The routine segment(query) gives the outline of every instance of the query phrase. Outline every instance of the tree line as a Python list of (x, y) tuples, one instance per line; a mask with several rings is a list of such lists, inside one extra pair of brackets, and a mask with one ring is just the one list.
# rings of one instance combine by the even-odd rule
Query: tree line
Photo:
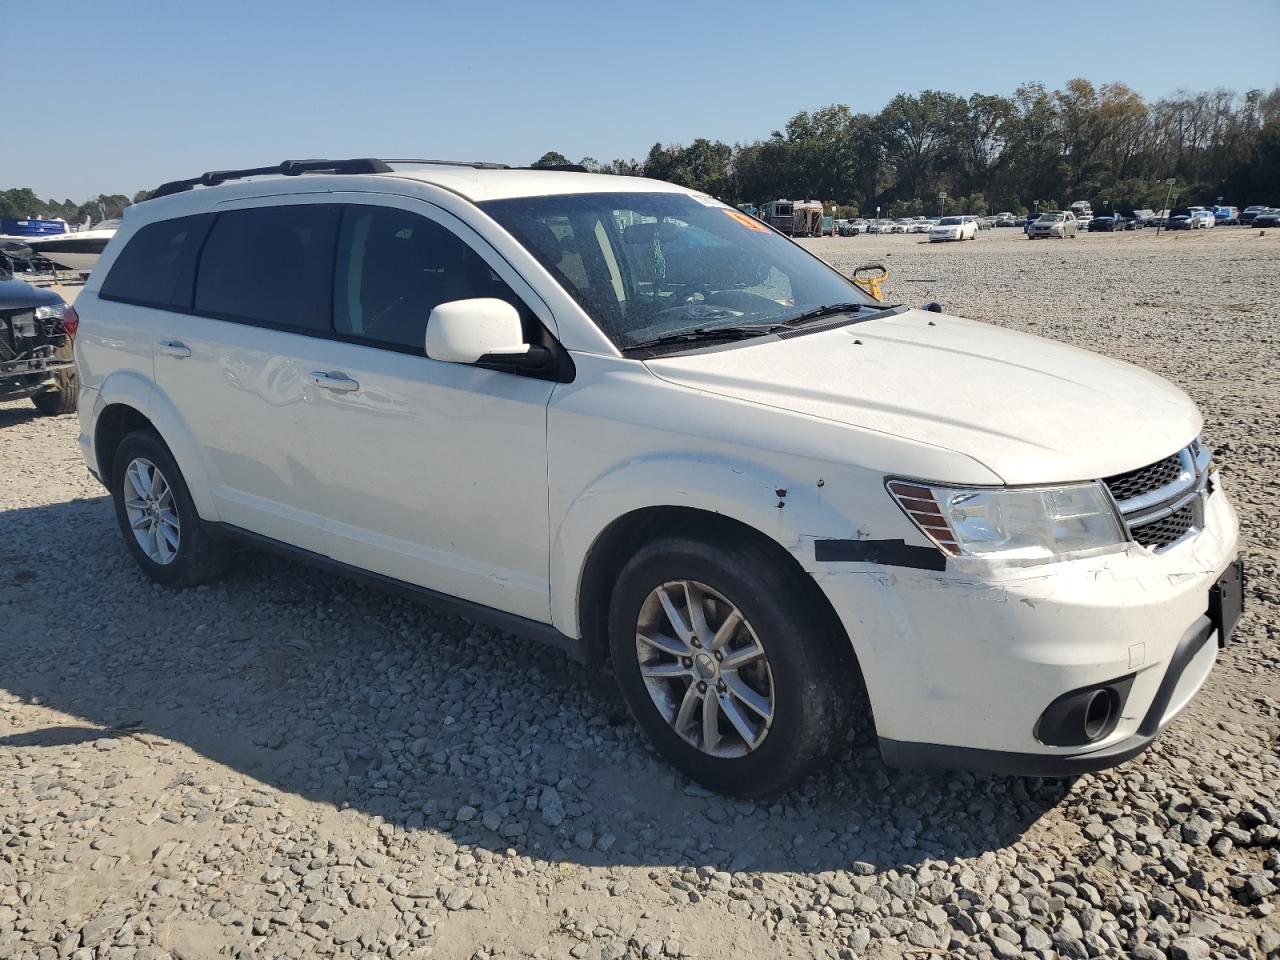
[[(700, 137), (688, 145), (655, 143), (643, 160), (581, 161), (591, 171), (663, 179), (700, 190), (731, 203), (760, 203), (782, 198), (820, 200), (835, 207), (838, 216), (873, 215), (877, 207), (887, 216), (966, 212), (1025, 211), (1063, 206), (1075, 200), (1089, 200), (1096, 209), (1162, 208), (1166, 198), (1165, 178), (1174, 177), (1177, 203), (1211, 203), (1280, 205), (1280, 85), (1271, 90), (1178, 92), (1150, 103), (1123, 83), (1096, 85), (1078, 78), (1051, 92), (1039, 83), (1024, 84), (1009, 97), (979, 93), (968, 97), (935, 90), (895, 96), (878, 114), (856, 113), (842, 103), (798, 113), (767, 138), (735, 145)], [(102, 195), (84, 202), (41, 200), (28, 188), (0, 190), (0, 217), (61, 217), (69, 222), (117, 217), (129, 203), (146, 199), (149, 193)], [(564, 154), (548, 150), (534, 166), (569, 164)]]
[(131, 198), (122, 194), (107, 195), (103, 194), (79, 204), (67, 198), (61, 201), (40, 199), (32, 189), (23, 187), (0, 190), (0, 218), (8, 219), (39, 218), (60, 218), (72, 224), (83, 222), (87, 217), (94, 222), (121, 217), (126, 206), (144, 199), (150, 194), (146, 191), (140, 191)]
[[(731, 203), (760, 203), (779, 198), (821, 200), (836, 207), (838, 215), (872, 215), (878, 206), (886, 216), (1009, 210), (1018, 214), (1088, 199), (1096, 209), (1163, 208), (1167, 192), (1165, 178), (1177, 178), (1172, 191), (1180, 203), (1268, 204), (1280, 206), (1280, 86), (1269, 91), (1178, 93), (1150, 102), (1122, 83), (1096, 85), (1079, 78), (1052, 92), (1037, 82), (1020, 86), (1011, 97), (977, 93), (967, 98), (935, 89), (895, 96), (878, 114), (856, 113), (843, 103), (798, 113), (767, 138), (735, 146), (701, 137), (687, 145), (655, 143), (644, 160), (582, 161), (583, 166), (599, 172), (655, 177), (698, 189)], [(534, 165), (566, 163), (564, 156), (552, 150)]]

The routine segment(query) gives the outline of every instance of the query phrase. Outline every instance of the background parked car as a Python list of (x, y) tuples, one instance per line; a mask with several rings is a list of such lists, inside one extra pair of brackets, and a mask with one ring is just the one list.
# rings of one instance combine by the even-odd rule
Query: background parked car
[(1073, 212), (1060, 210), (1043, 212), (1036, 221), (1030, 225), (1028, 232), (1029, 239), (1048, 238), (1059, 238), (1076, 237), (1079, 230), (1079, 222)]
[(1239, 220), (1242, 225), (1247, 225), (1251, 224), (1255, 217), (1269, 209), (1264, 205), (1251, 205), (1239, 214)]
[(1240, 222), (1238, 209), (1233, 206), (1219, 206), (1215, 205), (1212, 209), (1217, 225), (1236, 225)]
[(930, 242), (953, 241), (968, 239), (976, 239), (978, 228), (976, 218), (967, 215), (943, 217), (931, 228), (929, 235)]
[(1107, 213), (1093, 217), (1088, 226), (1089, 232), (1113, 232), (1125, 230), (1128, 222), (1123, 216)]
[(1155, 211), (1150, 209), (1143, 208), (1132, 210), (1128, 215), (1132, 225), (1131, 229), (1142, 229), (1147, 226), (1154, 225), (1153, 221), (1156, 215)]
[(1280, 209), (1272, 208), (1257, 214), (1252, 220), (1251, 226), (1259, 228), (1273, 227), (1280, 227)]
[(0, 269), (0, 400), (7, 401), (30, 398), (42, 415), (55, 415), (75, 412), (79, 385), (72, 353), (78, 317), (55, 292), (35, 287), (15, 278), (6, 270)]
[(1191, 207), (1193, 227), (1199, 229), (1206, 229), (1215, 226), (1215, 218), (1212, 211), (1202, 207)]
[(998, 227), (1014, 227), (1018, 225), (1018, 221), (1012, 212), (1001, 212), (996, 215), (995, 224)]
[(1195, 227), (1193, 211), (1189, 208), (1184, 207), (1171, 209), (1165, 219), (1164, 228), (1170, 230), (1191, 230)]

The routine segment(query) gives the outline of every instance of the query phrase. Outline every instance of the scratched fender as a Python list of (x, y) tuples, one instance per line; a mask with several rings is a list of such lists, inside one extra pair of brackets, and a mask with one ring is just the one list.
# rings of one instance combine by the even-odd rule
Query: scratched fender
[[(672, 451), (618, 464), (589, 481), (569, 505), (553, 535), (550, 563), (553, 623), (563, 632), (578, 636), (578, 595), (581, 572), (591, 546), (612, 522), (639, 509), (676, 505), (730, 517), (771, 537), (809, 567), (812, 561), (811, 530), (849, 531), (849, 521), (838, 512), (812, 479), (804, 483), (769, 465), (694, 451)], [(670, 480), (680, 478), (673, 488)]]

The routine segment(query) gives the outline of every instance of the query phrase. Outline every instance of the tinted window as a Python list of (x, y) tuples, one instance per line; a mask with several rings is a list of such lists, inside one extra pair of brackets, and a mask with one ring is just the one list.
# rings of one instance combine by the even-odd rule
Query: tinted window
[(219, 214), (210, 232), (200, 262), (194, 305), (198, 311), (279, 326), (328, 331), (330, 327), (331, 270), (339, 207), (330, 205), (286, 205), (230, 211)]
[(154, 306), (190, 309), (196, 260), (214, 216), (209, 214), (155, 222), (143, 227), (130, 239), (113, 264), (100, 290), (100, 296)]
[(385, 344), (423, 350), (427, 321), (433, 308), (443, 302), (481, 297), (496, 297), (523, 308), (517, 296), (474, 250), (444, 226), (415, 214), (386, 207), (352, 206), (345, 210), (340, 234), (334, 290), (335, 331)]

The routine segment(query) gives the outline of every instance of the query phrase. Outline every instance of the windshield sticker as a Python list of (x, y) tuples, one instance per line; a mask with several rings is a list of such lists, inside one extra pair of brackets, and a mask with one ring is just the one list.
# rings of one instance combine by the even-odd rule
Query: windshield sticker
[(724, 206), (721, 202), (706, 194), (692, 193), (691, 198), (702, 205), (715, 208)]
[(753, 217), (738, 210), (724, 207), (721, 212), (745, 227), (756, 232), (769, 233), (768, 227), (760, 221)]

